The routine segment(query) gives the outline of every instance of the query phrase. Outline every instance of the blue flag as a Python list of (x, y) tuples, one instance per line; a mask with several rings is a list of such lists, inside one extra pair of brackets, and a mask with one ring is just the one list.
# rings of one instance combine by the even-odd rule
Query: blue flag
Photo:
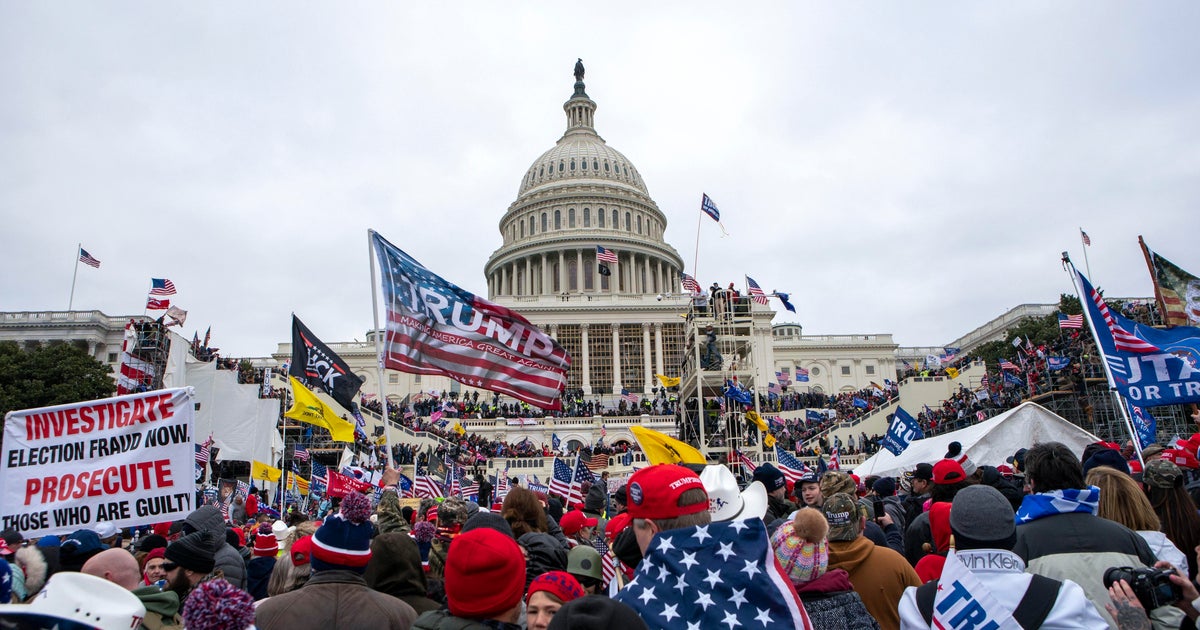
[(1003, 371), (1003, 376), (1005, 383), (1015, 386), (1024, 386), (1024, 381), (1019, 377), (1007, 371)]
[(852, 398), (852, 402), (853, 406), (861, 409), (865, 409), (869, 407), (869, 403), (865, 400), (857, 396)]
[(895, 455), (899, 455), (910, 445), (913, 440), (923, 439), (923, 432), (915, 419), (907, 412), (901, 408), (897, 407), (893, 420), (884, 438), (882, 445)]
[(826, 415), (819, 411), (811, 409), (807, 409), (806, 412), (806, 420), (809, 422), (820, 422), (826, 420)]
[(728, 381), (724, 393), (724, 397), (732, 399), (743, 404), (754, 404), (753, 398), (751, 393), (733, 385), (732, 381)]
[(1156, 441), (1156, 435), (1157, 431), (1156, 420), (1147, 410), (1134, 404), (1130, 401), (1126, 400), (1130, 414), (1141, 448), (1145, 448), (1150, 444)]
[(775, 291), (775, 295), (781, 302), (786, 309), (791, 312), (795, 313), (797, 312), (794, 306), (790, 303), (789, 298), (789, 294)]
[(1048, 370), (1053, 371), (1058, 371), (1067, 367), (1070, 363), (1070, 358), (1068, 357), (1051, 356), (1046, 358)]
[(1103, 299), (1082, 274), (1076, 270), (1084, 294), (1081, 298), (1096, 332), (1101, 352), (1110, 370), (1117, 389), (1127, 400), (1140, 406), (1159, 406), (1200, 402), (1200, 328), (1182, 326), (1161, 330), (1129, 320), (1109, 309)]
[(561, 441), (555, 432), (552, 436), (552, 447), (556, 452), (560, 447)]

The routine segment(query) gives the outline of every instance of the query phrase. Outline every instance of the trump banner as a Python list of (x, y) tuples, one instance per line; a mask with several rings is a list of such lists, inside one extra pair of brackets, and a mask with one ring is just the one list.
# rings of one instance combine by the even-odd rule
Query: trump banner
[(386, 313), (386, 342), (382, 359), (386, 368), (412, 373), (446, 376), (466, 385), (509, 395), (544, 409), (561, 409), (561, 394), (565, 387), (570, 358), (566, 350), (553, 339), (518, 313), (462, 289), (435, 274), (372, 230), (371, 241), (378, 261)]
[(193, 510), (195, 450), (193, 445), (194, 395), (191, 387), (153, 391), (88, 402), (11, 412), (6, 415), (0, 475), (1, 527), (17, 529), (32, 537), (66, 534), (104, 522), (121, 527), (182, 519)]
[(899, 455), (915, 440), (923, 439), (923, 432), (918, 422), (907, 412), (898, 406), (893, 419), (881, 445), (895, 455)]

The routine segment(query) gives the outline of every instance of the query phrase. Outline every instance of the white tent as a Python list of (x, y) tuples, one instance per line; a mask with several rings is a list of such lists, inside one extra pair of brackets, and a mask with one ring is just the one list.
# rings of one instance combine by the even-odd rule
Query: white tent
[(978, 465), (999, 465), (1021, 448), (1027, 448), (1039, 442), (1057, 441), (1067, 445), (1079, 456), (1088, 444), (1100, 441), (1097, 437), (1033, 402), (1028, 402), (976, 425), (952, 432), (914, 441), (898, 456), (882, 449), (853, 470), (861, 478), (867, 475), (898, 476), (922, 462), (934, 463), (944, 457), (951, 442), (958, 441), (971, 461)]

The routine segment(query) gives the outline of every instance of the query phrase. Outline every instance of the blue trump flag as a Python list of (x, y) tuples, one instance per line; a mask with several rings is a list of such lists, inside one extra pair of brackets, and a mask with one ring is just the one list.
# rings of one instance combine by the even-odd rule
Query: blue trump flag
[(821, 422), (825, 420), (826, 416), (822, 412), (810, 409), (806, 411), (806, 420), (809, 422)]
[(1070, 363), (1070, 357), (1051, 356), (1046, 358), (1048, 370), (1053, 371), (1058, 371), (1067, 367)]
[(917, 421), (907, 412), (901, 408), (897, 407), (893, 420), (882, 442), (883, 447), (896, 455), (900, 455), (912, 442), (924, 438), (923, 433)]
[(1156, 441), (1156, 435), (1157, 431), (1156, 420), (1148, 411), (1126, 400), (1132, 422), (1136, 432), (1141, 448), (1145, 448), (1150, 444)]
[(1111, 373), (1113, 382), (1120, 394), (1132, 403), (1145, 407), (1159, 406), (1200, 402), (1200, 327), (1178, 327), (1161, 330), (1129, 320), (1109, 309), (1101, 296), (1081, 273), (1076, 270), (1082, 293), (1081, 300), (1085, 306), (1102, 354)]
[(869, 405), (867, 401), (859, 397), (853, 397), (852, 402), (853, 406), (861, 409), (865, 409), (869, 407)]
[(1023, 380), (1019, 376), (1014, 375), (1007, 371), (1003, 371), (1003, 376), (1004, 382), (1009, 385), (1016, 386), (1024, 386), (1025, 384)]

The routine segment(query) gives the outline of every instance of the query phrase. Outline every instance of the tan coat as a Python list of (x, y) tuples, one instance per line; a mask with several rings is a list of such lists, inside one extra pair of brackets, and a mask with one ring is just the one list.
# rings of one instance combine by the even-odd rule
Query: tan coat
[(332, 570), (316, 572), (302, 588), (263, 600), (256, 610), (256, 626), (262, 630), (293, 630), (297, 628), (311, 628), (357, 630), (365, 628), (409, 630), (417, 616), (415, 610), (401, 599), (369, 589), (361, 575), (352, 571)]

